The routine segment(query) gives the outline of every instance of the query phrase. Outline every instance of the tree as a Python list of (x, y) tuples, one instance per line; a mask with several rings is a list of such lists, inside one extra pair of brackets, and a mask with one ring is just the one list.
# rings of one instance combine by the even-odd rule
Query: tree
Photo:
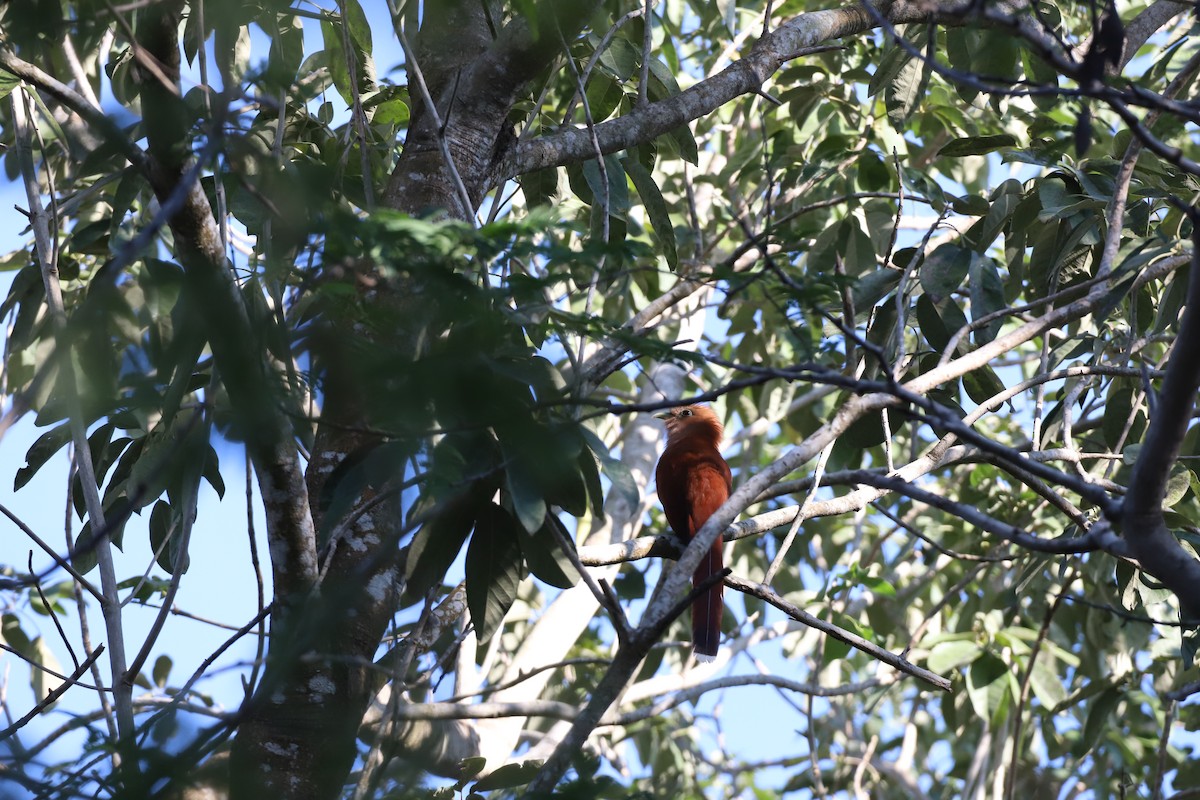
[[(15, 477), (17, 489), (70, 454), (68, 550), (12, 515), (36, 555), (6, 568), (3, 641), (27, 663), (35, 698), (9, 713), (3, 777), (43, 794), (141, 797), (210, 782), (238, 797), (412, 796), (423, 785), (484, 792), (733, 796), (744, 790), (887, 797), (1185, 796), (1200, 776), (1184, 745), (1195, 725), (1195, 639), (1200, 608), (1198, 442), (1192, 419), (1200, 372), (1200, 270), (1196, 269), (1195, 56), (1186, 4), (865, 3), (495, 2), (306, 5), (173, 0), (144, 4), (46, 2), (0, 9), (5, 169), (27, 191), (28, 242), (10, 254), (4, 424), (44, 428)], [(218, 535), (205, 522), (239, 449), (251, 465), (271, 563), (264, 602), (177, 687), (161, 642), (190, 559)], [(661, 433), (649, 414), (685, 398), (712, 402), (727, 425), (735, 493), (688, 546), (669, 537), (650, 484)], [(720, 534), (731, 552), (724, 654), (711, 669), (693, 665), (678, 615), (698, 556)], [(785, 757), (718, 750), (714, 737), (733, 702), (780, 720)], [(246, 697), (214, 710), (197, 687), (228, 647), (251, 641), (259, 653), (241, 667)], [(57, 741), (80, 742), (77, 754), (47, 761)], [(400, 61), (401, 77), (376, 69), (377, 57)], [(58, 725), (56, 702), (77, 712)]]

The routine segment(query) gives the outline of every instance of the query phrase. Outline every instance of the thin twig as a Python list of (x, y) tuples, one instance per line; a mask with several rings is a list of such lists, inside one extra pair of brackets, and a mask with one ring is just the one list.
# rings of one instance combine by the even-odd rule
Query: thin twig
[(770, 603), (796, 621), (818, 630), (887, 664), (900, 671), (924, 681), (937, 688), (947, 692), (951, 690), (950, 680), (917, 666), (853, 633), (812, 615), (783, 599), (771, 589), (729, 576), (724, 583), (729, 587)]
[[(74, 366), (68, 358), (63, 365), (58, 384), (63, 390), (70, 408), (69, 421), (86, 508), (93, 533), (100, 539), (95, 549), (101, 574), (102, 608), (107, 630), (109, 659), (113, 677), (119, 730), (123, 741), (129, 742), (134, 729), (134, 722), (131, 693), (122, 680), (126, 669), (124, 636), (115, 570), (105, 522), (105, 514), (92, 461), (81, 404), (74, 381)], [(25, 91), (11, 93), (15, 136), (35, 237), (35, 246), (43, 279), (47, 303), (59, 348), (68, 352), (67, 319), (54, 255), (56, 247), (50, 236), (49, 224), (41, 205), (40, 188), (30, 146), (34, 135), (27, 113)], [(136, 763), (131, 763), (128, 767), (136, 769)]]
[(25, 715), (11, 725), (0, 731), (0, 741), (4, 740), (15, 733), (35, 718), (44, 710), (57, 701), (67, 690), (76, 685), (85, 685), (78, 682), (79, 677), (88, 670), (105, 649), (103, 645), (99, 645), (96, 650), (79, 665), (72, 674), (64, 679), (63, 683), (50, 692)]

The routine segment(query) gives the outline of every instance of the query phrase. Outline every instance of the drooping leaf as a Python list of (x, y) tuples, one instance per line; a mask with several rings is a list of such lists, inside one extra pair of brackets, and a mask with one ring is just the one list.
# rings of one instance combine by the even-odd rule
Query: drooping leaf
[(41, 435), (31, 446), (26, 455), (26, 465), (18, 469), (15, 476), (13, 491), (17, 491), (27, 484), (43, 465), (57, 452), (71, 440), (70, 424), (64, 422)]
[(478, 515), (495, 490), (480, 483), (473, 483), (442, 496), (423, 495), (416, 503), (411, 513), (414, 519), (426, 519), (412, 541), (406, 562), (407, 594), (416, 597), (422, 596), (429, 588), (440, 583), (473, 529)]
[(477, 638), (485, 644), (498, 629), (516, 597), (520, 582), (526, 575), (525, 565), (518, 540), (518, 526), (506, 511), (493, 503), (486, 503), (479, 511), (466, 558), (466, 594)]
[(542, 761), (529, 760), (518, 763), (512, 763), (503, 765), (484, 778), (474, 784), (473, 789), (477, 791), (487, 791), (511, 788), (522, 786), (532, 781), (543, 764)]
[(643, 203), (666, 262), (672, 271), (678, 269), (678, 258), (675, 232), (662, 194), (649, 171), (634, 159), (626, 157), (621, 162), (632, 181)]
[(972, 255), (970, 251), (952, 244), (946, 244), (940, 246), (927, 257), (920, 268), (919, 277), (920, 283), (925, 292), (930, 295), (936, 303), (948, 297), (961, 286), (963, 280), (967, 278), (971, 266)]
[(528, 532), (523, 525), (515, 525), (522, 554), (529, 569), (536, 577), (549, 585), (564, 589), (574, 586), (579, 581), (580, 576), (572, 561), (563, 551), (560, 540), (573, 544), (571, 537), (561, 521), (553, 514), (547, 514), (542, 528), (534, 533)]
[(955, 138), (943, 146), (938, 151), (939, 156), (956, 158), (965, 156), (986, 154), (1002, 148), (1017, 146), (1017, 138), (1009, 134), (995, 134), (991, 135)]

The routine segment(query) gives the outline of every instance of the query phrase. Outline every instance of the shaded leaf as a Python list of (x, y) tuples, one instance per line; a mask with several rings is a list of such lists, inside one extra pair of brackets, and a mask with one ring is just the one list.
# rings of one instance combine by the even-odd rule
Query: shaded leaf
[(939, 157), (959, 157), (985, 154), (1006, 147), (1013, 147), (1017, 145), (1017, 138), (1009, 134), (997, 134), (991, 135), (956, 138), (941, 147), (938, 152)]
[(673, 271), (678, 268), (678, 258), (675, 232), (671, 222), (665, 201), (658, 186), (648, 170), (633, 158), (625, 157), (621, 162), (636, 188), (645, 208), (657, 240), (669, 267)]
[(510, 515), (494, 503), (488, 503), (480, 510), (466, 558), (466, 595), (477, 637), (481, 644), (488, 641), (498, 629), (516, 597), (520, 582), (525, 576), (525, 567), (517, 537), (517, 526)]
[(486, 777), (475, 783), (473, 787), (474, 791), (485, 791), (510, 788), (524, 785), (532, 781), (542, 765), (543, 761), (525, 761), (518, 764), (506, 764), (500, 767)]
[(564, 589), (574, 586), (580, 579), (580, 575), (571, 560), (562, 550), (559, 539), (551, 528), (555, 528), (562, 537), (563, 541), (572, 542), (572, 537), (555, 514), (547, 514), (543, 527), (534, 533), (530, 533), (521, 525), (515, 525), (522, 554), (529, 569), (537, 578), (550, 585)]

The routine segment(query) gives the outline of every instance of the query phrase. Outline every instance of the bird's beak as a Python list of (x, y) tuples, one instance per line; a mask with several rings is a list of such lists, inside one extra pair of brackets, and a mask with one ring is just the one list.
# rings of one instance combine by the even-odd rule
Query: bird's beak
[(673, 415), (670, 411), (663, 411), (653, 415), (656, 419), (665, 420), (671, 419)]

